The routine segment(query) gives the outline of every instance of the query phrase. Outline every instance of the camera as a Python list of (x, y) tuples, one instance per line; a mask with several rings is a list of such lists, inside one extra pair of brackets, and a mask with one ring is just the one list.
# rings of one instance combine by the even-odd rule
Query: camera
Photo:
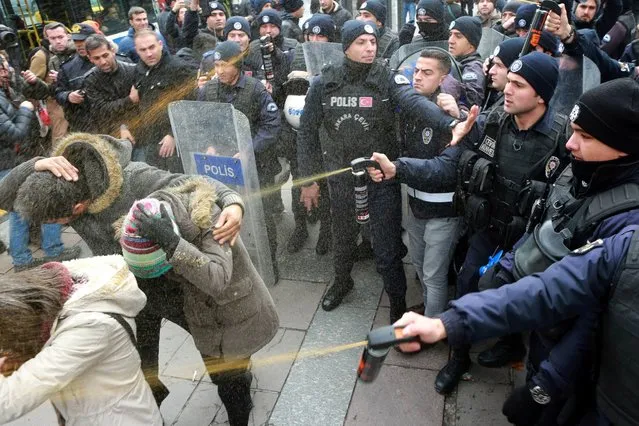
[(16, 47), (18, 46), (18, 39), (15, 32), (10, 28), (4, 25), (0, 25), (0, 49), (5, 50), (9, 48)]

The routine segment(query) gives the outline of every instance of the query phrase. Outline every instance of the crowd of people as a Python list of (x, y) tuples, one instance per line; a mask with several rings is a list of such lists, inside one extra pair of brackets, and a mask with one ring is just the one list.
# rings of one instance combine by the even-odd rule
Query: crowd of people
[[(0, 422), (11, 421), (51, 398), (60, 419), (68, 424), (163, 424), (158, 407), (170, 392), (157, 376), (161, 320), (169, 319), (191, 333), (233, 425), (247, 425), (252, 407), (250, 357), (272, 339), (279, 324), (273, 301), (239, 234), (246, 205), (238, 193), (212, 178), (186, 174), (167, 106), (178, 99), (229, 104), (248, 118), (257, 177), (265, 227), (273, 270), (278, 281), (277, 251), (300, 252), (309, 236), (308, 223), (320, 220), (317, 256), (333, 252), (335, 276), (320, 303), (326, 312), (338, 308), (355, 285), (350, 273), (358, 260), (372, 256), (390, 302), (390, 322), (422, 341), (396, 347), (402, 354), (428, 350), (434, 342), (447, 338), (452, 355), (433, 383), (438, 394), (450, 394), (471, 367), (471, 344), (490, 337), (501, 337), (493, 347), (478, 354), (477, 363), (494, 368), (526, 360), (526, 385), (516, 388), (504, 403), (503, 413), (514, 425), (639, 424), (638, 310), (639, 218), (639, 93), (633, 4), (622, 0), (563, 2), (547, 15), (544, 28), (532, 28), (540, 6), (526, 2), (481, 0), (474, 4), (435, 0), (404, 1), (409, 21), (396, 33), (387, 26), (388, 10), (384, 0), (368, 0), (355, 5), (356, 18), (336, 0), (311, 2), (312, 16), (302, 23), (303, 0), (209, 1), (176, 1), (158, 16), (157, 27), (149, 22), (145, 8), (129, 9), (130, 29), (116, 45), (93, 23), (45, 24), (43, 45), (31, 52), (25, 71), (17, 73), (7, 57), (0, 55), (0, 208), (10, 211), (10, 252), (17, 274), (0, 278), (0, 416)], [(285, 209), (279, 190), (290, 170), (294, 183), (291, 209), (296, 225), (284, 248), (278, 248), (276, 216)], [(373, 160), (365, 175), (369, 221), (356, 216), (356, 176), (339, 172), (360, 157)], [(87, 244), (95, 257), (80, 260), (78, 247), (64, 248), (60, 227), (69, 224)], [(598, 68), (602, 85), (567, 96), (568, 87), (580, 89), (586, 59)], [(407, 307), (407, 282), (416, 278), (423, 291), (423, 304)], [(331, 49), (341, 59), (316, 71), (312, 53)], [(491, 55), (482, 56), (478, 49), (489, 30), (500, 35)], [(45, 255), (34, 259), (28, 246), (39, 239)], [(406, 277), (403, 260), (408, 253), (417, 277)], [(408, 198), (407, 214), (402, 213), (402, 187)], [(455, 300), (449, 303), (449, 283), (456, 284)], [(207, 154), (216, 155), (214, 133)], [(532, 330), (526, 343), (522, 332)]]

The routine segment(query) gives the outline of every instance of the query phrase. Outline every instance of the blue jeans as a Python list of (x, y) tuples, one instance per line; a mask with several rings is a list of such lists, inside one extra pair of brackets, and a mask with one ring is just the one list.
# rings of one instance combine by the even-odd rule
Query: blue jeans
[(405, 225), (409, 238), (409, 252), (411, 259), (422, 285), (425, 310), (424, 316), (433, 317), (442, 313), (446, 308), (448, 297), (448, 276), (449, 266), (456, 247), (461, 226), (461, 218), (457, 217), (434, 218), (428, 219), (419, 219), (414, 216), (410, 207)]
[[(403, 9), (402, 16), (405, 21), (406, 22), (415, 20), (416, 10), (416, 4), (412, 1), (408, 2), (404, 1), (403, 5)], [(406, 19), (406, 14), (410, 15), (408, 19)]]
[[(10, 239), (9, 243), (10, 251), (14, 265), (24, 265), (32, 262), (32, 252), (28, 246), (29, 242), (29, 222), (21, 217), (17, 212), (9, 212), (10, 226)], [(41, 246), (47, 257), (60, 255), (64, 248), (61, 238), (61, 225), (57, 224), (41, 224)], [(11, 170), (0, 171), (0, 180), (4, 178)]]

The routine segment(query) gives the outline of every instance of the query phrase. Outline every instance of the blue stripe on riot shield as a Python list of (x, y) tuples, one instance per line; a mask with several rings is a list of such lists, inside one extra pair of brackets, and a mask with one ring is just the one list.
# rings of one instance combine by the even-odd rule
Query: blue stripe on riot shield
[(241, 160), (231, 157), (218, 156), (193, 153), (196, 166), (197, 174), (208, 176), (217, 180), (227, 185), (231, 185), (244, 186), (244, 182), (241, 164)]

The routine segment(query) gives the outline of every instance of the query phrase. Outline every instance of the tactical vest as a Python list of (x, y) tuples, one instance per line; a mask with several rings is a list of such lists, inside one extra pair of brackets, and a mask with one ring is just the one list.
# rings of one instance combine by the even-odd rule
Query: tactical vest
[(323, 123), (320, 129), (320, 138), (325, 165), (329, 171), (345, 167), (354, 159), (360, 157), (369, 157), (374, 152), (384, 152), (393, 160), (399, 153), (395, 130), (394, 110), (390, 100), (390, 71), (382, 64), (376, 61), (364, 80), (346, 82), (346, 66), (329, 66), (323, 69), (321, 79), (323, 85), (322, 94)]
[(391, 43), (399, 37), (394, 32), (387, 28), (385, 28), (382, 36), (378, 39), (377, 54), (377, 58), (383, 58), (387, 57), (387, 49), (393, 44)]
[(602, 326), (601, 359), (597, 390), (597, 404), (602, 411), (613, 424), (618, 426), (635, 425), (639, 424), (639, 406), (637, 402), (637, 388), (639, 381), (639, 357), (636, 352), (639, 345), (639, 230), (635, 230), (626, 257), (624, 265), (612, 286), (607, 309), (602, 317)]
[[(243, 113), (249, 119), (252, 137), (257, 133), (257, 126), (260, 114), (260, 106), (253, 95), (259, 81), (251, 77), (245, 76), (245, 86), (238, 91), (236, 87), (232, 89), (235, 94), (235, 98), (230, 102), (235, 109)], [(204, 87), (204, 99), (211, 102), (228, 103), (225, 94), (226, 91), (222, 89), (218, 79), (216, 78), (209, 81)]]
[[(561, 136), (565, 134), (567, 117), (554, 113), (550, 137), (531, 130), (525, 133), (525, 139), (520, 141), (521, 133), (516, 134), (514, 118), (499, 108), (495, 108), (487, 117), (483, 139), (472, 148), (479, 158), (464, 155), (465, 164), (460, 160), (459, 166), (469, 177), (468, 191), (470, 204), (466, 208), (482, 208), (484, 220), (477, 219), (477, 224), (468, 223), (476, 230), (489, 225), (497, 229), (505, 239), (504, 245), (508, 246), (516, 241), (523, 233), (534, 199), (541, 195), (543, 188), (533, 185), (533, 182), (544, 182), (550, 177), (550, 172), (561, 165), (561, 159), (565, 158), (564, 147), (560, 142)], [(478, 216), (470, 210), (467, 214), (467, 219)], [(473, 161), (472, 166), (467, 161)], [(487, 212), (489, 219), (485, 218)]]
[(529, 275), (542, 272), (549, 266), (562, 258), (571, 250), (585, 244), (592, 236), (596, 228), (603, 220), (616, 215), (639, 207), (639, 185), (632, 183), (623, 184), (598, 193), (583, 199), (575, 199), (571, 194), (572, 169), (569, 165), (557, 179), (548, 198), (542, 222), (536, 226), (532, 236), (520, 247), (514, 252), (514, 267), (512, 272), (516, 279)]

